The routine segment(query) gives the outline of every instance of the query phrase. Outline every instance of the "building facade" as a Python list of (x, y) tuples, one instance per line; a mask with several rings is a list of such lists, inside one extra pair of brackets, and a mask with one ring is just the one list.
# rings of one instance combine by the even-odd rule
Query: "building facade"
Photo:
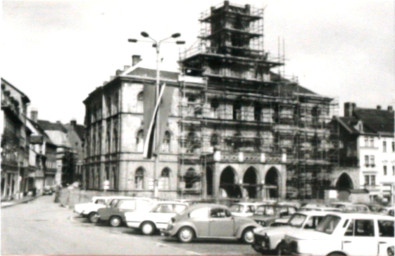
[(339, 130), (340, 139), (342, 147), (339, 153), (340, 166), (337, 171), (337, 175), (336, 186), (348, 189), (366, 189), (369, 193), (370, 199), (373, 201), (378, 199), (387, 202), (394, 202), (395, 174), (395, 145), (394, 122), (394, 113), (393, 108), (391, 105), (386, 109), (381, 109), (380, 105), (376, 109), (358, 108), (355, 103), (349, 103), (344, 104), (344, 116), (335, 118), (334, 122)]
[(2, 200), (18, 199), (28, 192), (34, 185), (31, 178), (29, 178), (32, 174), (29, 168), (29, 136), (31, 131), (28, 129), (26, 116), (27, 112), (27, 107), (30, 102), (28, 97), (9, 82), (2, 78), (1, 83), (2, 122), (3, 126), (1, 142), (1, 196)]
[(334, 147), (329, 125), (333, 100), (317, 94), (299, 85), (296, 80), (286, 79), (282, 72), (273, 72), (284, 63), (271, 59), (263, 47), (263, 9), (254, 9), (250, 5), (238, 6), (226, 2), (203, 13), (201, 19), (202, 26), (198, 47), (183, 53), (180, 62), (181, 72), (160, 72), (161, 82), (172, 88), (172, 99), (168, 106), (169, 116), (165, 126), (158, 166), (155, 171), (154, 161), (143, 158), (143, 150), (145, 134), (144, 127), (144, 108), (153, 98), (144, 97), (144, 91), (155, 84), (155, 70), (140, 63), (116, 72), (116, 76), (102, 86), (93, 91), (84, 102), (86, 109), (85, 123), (86, 129), (86, 167), (83, 179), (86, 189), (103, 189), (104, 180), (110, 180), (110, 189), (138, 194), (152, 195), (155, 179), (158, 183), (159, 195), (163, 197), (180, 197), (188, 196), (220, 198), (224, 197), (241, 198), (323, 198), (325, 189), (329, 187)]

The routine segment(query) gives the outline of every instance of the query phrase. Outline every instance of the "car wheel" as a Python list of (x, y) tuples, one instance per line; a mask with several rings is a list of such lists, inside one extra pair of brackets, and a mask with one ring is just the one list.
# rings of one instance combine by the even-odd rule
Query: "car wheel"
[(245, 243), (250, 244), (254, 242), (254, 236), (253, 229), (251, 228), (247, 228), (243, 231), (242, 236), (242, 241)]
[(97, 212), (91, 212), (88, 216), (89, 221), (92, 223), (97, 223), (99, 219), (99, 216)]
[(187, 227), (182, 227), (178, 233), (178, 239), (182, 242), (187, 243), (192, 241), (195, 235), (194, 232), (191, 228)]
[(277, 246), (276, 251), (277, 255), (279, 256), (284, 255), (284, 246), (285, 246), (283, 242), (279, 242), (281, 243)]
[(152, 235), (154, 233), (155, 229), (156, 229), (154, 224), (151, 222), (144, 222), (141, 226), (141, 230), (144, 235)]
[(335, 252), (328, 254), (328, 256), (346, 256), (346, 254), (339, 252)]
[(115, 227), (119, 227), (121, 225), (122, 221), (120, 217), (118, 216), (112, 216), (109, 221), (110, 225), (110, 226)]

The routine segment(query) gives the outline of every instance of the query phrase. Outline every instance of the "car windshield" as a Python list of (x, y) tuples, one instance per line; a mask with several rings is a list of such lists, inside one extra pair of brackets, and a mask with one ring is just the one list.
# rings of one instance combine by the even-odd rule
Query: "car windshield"
[(233, 212), (242, 212), (243, 206), (241, 205), (234, 204), (236, 205), (232, 205), (230, 208), (230, 211)]
[(303, 214), (294, 214), (290, 219), (288, 223), (288, 225), (289, 225), (293, 227), (298, 227), (298, 228), (302, 226), (307, 216)]
[(258, 206), (255, 213), (256, 215), (267, 216), (271, 216), (275, 215), (276, 211), (275, 212), (275, 207), (267, 205), (261, 205), (263, 206)]
[(328, 234), (332, 234), (334, 230), (338, 224), (340, 220), (340, 217), (332, 215), (328, 215), (324, 217), (324, 218), (318, 225), (316, 228), (316, 231), (323, 232)]

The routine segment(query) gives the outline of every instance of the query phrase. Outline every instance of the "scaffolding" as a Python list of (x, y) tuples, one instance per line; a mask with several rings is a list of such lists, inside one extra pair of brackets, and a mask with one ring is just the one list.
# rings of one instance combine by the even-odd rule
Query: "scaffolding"
[[(296, 77), (287, 77), (283, 68), (286, 53), (276, 59), (271, 59), (263, 47), (263, 17), (264, 9), (256, 9), (248, 5), (238, 6), (225, 1), (222, 5), (213, 7), (208, 11), (202, 13), (200, 20), (202, 25), (199, 37), (199, 43), (182, 54), (180, 62), (184, 77), (202, 77), (200, 86), (184, 82), (180, 83), (180, 134), (179, 138), (180, 152), (179, 156), (180, 170), (186, 165), (200, 165), (200, 177), (204, 180), (208, 157), (217, 150), (221, 152), (224, 158), (237, 159), (237, 153), (243, 152), (244, 161), (286, 164), (287, 170), (287, 198), (323, 198), (323, 189), (328, 188), (330, 184), (330, 170), (337, 160), (331, 156), (337, 146), (329, 126), (331, 114), (337, 107), (337, 102), (330, 98), (318, 95), (300, 86)], [(278, 74), (271, 70), (279, 67)], [(282, 159), (285, 153), (287, 160)], [(201, 194), (205, 194), (203, 186)], [(264, 162), (261, 155), (265, 156)]]

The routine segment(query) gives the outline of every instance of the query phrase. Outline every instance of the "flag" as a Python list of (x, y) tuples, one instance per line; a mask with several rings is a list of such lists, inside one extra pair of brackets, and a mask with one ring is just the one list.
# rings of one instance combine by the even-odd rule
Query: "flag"
[[(148, 158), (152, 158), (153, 153), (159, 151), (162, 143), (163, 138), (166, 127), (168, 116), (169, 116), (172, 99), (173, 92), (174, 88), (165, 86), (167, 84), (163, 84), (160, 88), (159, 95), (155, 103), (153, 100), (155, 97), (155, 86), (144, 86), (144, 133), (145, 137), (144, 150), (144, 157)], [(158, 135), (156, 130), (158, 126), (159, 130), (159, 139), (155, 141), (155, 136)]]

